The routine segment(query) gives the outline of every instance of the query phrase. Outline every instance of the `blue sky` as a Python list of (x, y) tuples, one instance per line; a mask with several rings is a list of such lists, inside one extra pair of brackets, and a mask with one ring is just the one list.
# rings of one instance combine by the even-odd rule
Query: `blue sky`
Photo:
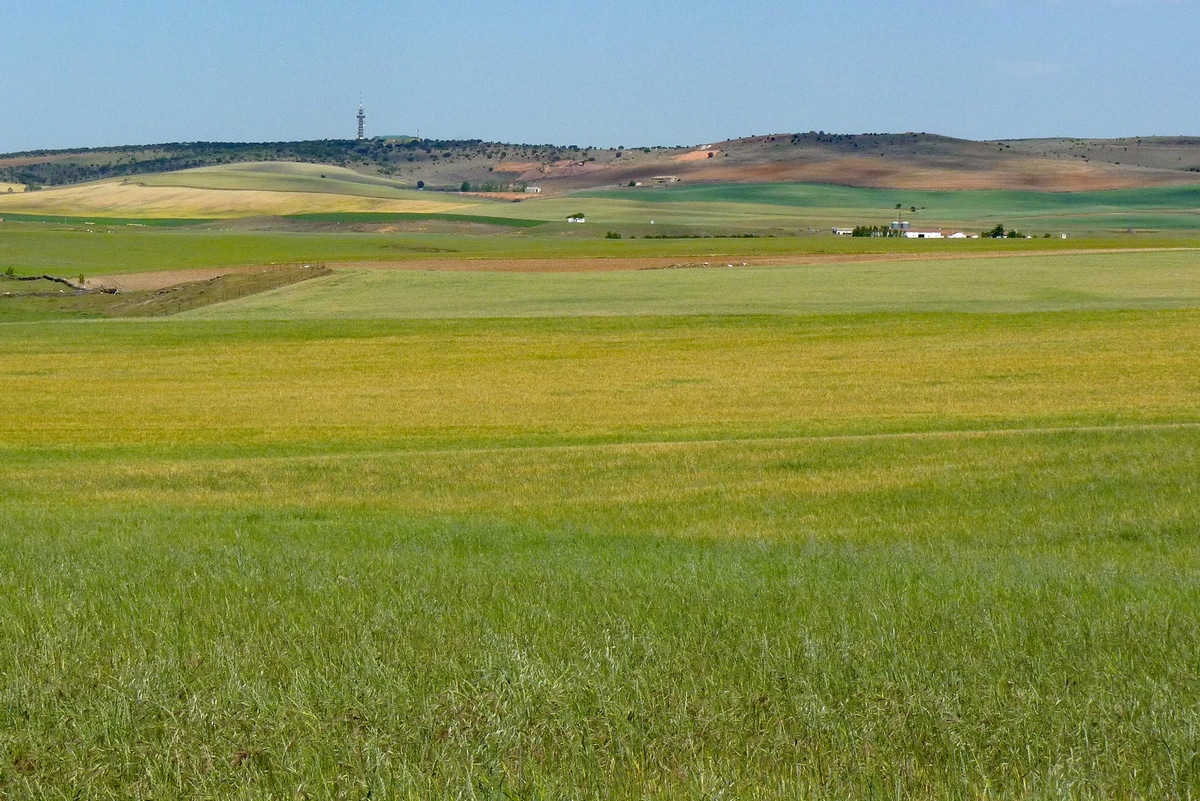
[(920, 130), (975, 139), (1053, 136), (1200, 135), (1200, 13), (1194, 0), (970, 0), (900, 3), (796, 0), (551, 2), (428, 2), (220, 0), (179, 5), (147, 0), (0, 0), (0, 151), (199, 140), (256, 141), (354, 137), (357, 103), (366, 105), (368, 135), (414, 133), (429, 137), (608, 146), (696, 144), (744, 135), (815, 130), (847, 133)]

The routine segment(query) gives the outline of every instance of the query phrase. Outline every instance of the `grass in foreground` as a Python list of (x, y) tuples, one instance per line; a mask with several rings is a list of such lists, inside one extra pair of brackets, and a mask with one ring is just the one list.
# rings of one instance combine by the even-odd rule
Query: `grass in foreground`
[[(76, 454), (72, 461), (28, 455), (4, 476), (22, 488), (3, 502), (4, 560), (2, 786), (7, 797), (43, 797), (78, 789), (93, 797), (464, 797), (577, 798), (842, 797), (1186, 797), (1200, 782), (1196, 745), (1200, 627), (1194, 487), (1199, 468), (1195, 430), (839, 443), (733, 443), (619, 450), (419, 453), (306, 459), (243, 451), (234, 459)], [(66, 476), (72, 502), (22, 480), (29, 470)]]
[(1200, 419), (1196, 311), (1024, 315), (914, 315), (775, 318), (262, 323), (106, 322), (4, 326), (0, 356), (0, 677), (0, 787), (7, 797), (465, 797), (469, 798), (1188, 797), (1200, 789), (1199, 648)]

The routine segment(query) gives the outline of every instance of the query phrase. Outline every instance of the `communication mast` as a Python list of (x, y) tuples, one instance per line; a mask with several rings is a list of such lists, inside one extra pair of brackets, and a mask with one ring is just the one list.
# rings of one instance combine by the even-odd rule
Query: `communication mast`
[(361, 141), (365, 139), (365, 116), (364, 109), (361, 103), (360, 104), (357, 115), (357, 139)]

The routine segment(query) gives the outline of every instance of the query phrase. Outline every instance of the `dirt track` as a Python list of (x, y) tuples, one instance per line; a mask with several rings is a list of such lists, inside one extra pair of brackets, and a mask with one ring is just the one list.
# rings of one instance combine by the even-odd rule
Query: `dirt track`
[[(397, 261), (354, 261), (321, 263), (326, 267), (342, 270), (376, 270), (551, 273), (578, 272), (605, 272), (712, 267), (804, 266), (810, 265), (976, 259), (1117, 253), (1152, 252), (1171, 250), (1191, 250), (1187, 248), (1120, 248), (1103, 250), (1073, 249), (971, 253), (908, 253), (808, 254), (731, 257), (674, 257), (542, 259), (424, 259)], [(154, 290), (189, 282), (206, 280), (228, 274), (271, 270), (271, 266), (247, 265), (243, 266), (136, 273), (92, 277), (87, 280), (88, 286), (116, 288), (123, 291)]]

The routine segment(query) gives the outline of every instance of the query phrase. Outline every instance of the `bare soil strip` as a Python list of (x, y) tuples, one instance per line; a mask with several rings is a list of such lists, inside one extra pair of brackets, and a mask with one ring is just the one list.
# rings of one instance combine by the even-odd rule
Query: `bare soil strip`
[(88, 288), (108, 288), (128, 293), (145, 289), (164, 289), (198, 281), (207, 281), (211, 278), (218, 278), (240, 272), (252, 272), (265, 269), (262, 265), (248, 265), (239, 267), (211, 267), (201, 270), (164, 270), (160, 272), (133, 272), (120, 276), (93, 276), (88, 279)]

